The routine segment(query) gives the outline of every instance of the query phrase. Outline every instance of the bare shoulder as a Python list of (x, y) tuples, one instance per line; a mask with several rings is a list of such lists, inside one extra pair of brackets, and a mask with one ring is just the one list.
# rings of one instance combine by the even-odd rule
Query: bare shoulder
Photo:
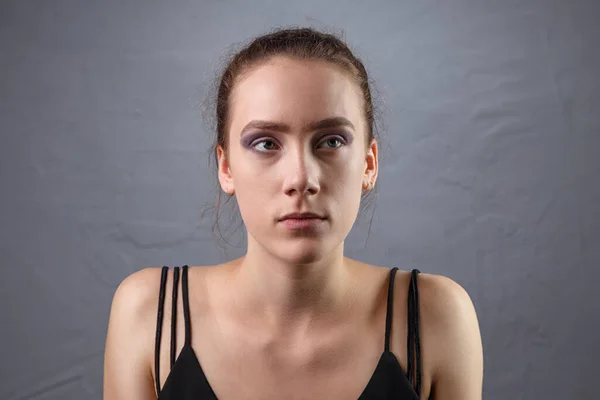
[(159, 287), (161, 278), (162, 267), (149, 267), (137, 271), (127, 276), (118, 286), (113, 297), (111, 308), (111, 318), (116, 318), (125, 317), (130, 320), (142, 322), (155, 314), (158, 298)]
[(451, 323), (459, 318), (470, 318), (475, 317), (475, 310), (471, 298), (465, 289), (459, 284), (450, 278), (440, 275), (424, 273), (419, 273), (417, 281), (418, 289), (419, 293), (420, 307), (423, 312), (435, 317), (435, 319), (441, 323), (446, 324)]
[(118, 286), (114, 293), (111, 306), (106, 340), (104, 362), (104, 385), (105, 399), (127, 398), (132, 399), (147, 399), (155, 395), (152, 379), (151, 363), (154, 338), (153, 334), (156, 322), (156, 314), (161, 273), (161, 267), (149, 267), (135, 272), (126, 277)]
[(435, 342), (441, 345), (465, 345), (464, 340), (469, 341), (468, 345), (474, 345), (475, 335), (479, 337), (479, 331), (476, 313), (472, 300), (466, 290), (454, 280), (444, 276), (424, 273), (420, 273), (418, 277), (419, 306), (421, 319), (424, 327), (431, 335), (435, 335)]
[(430, 347), (422, 350), (432, 355), (433, 364), (431, 370), (433, 399), (451, 399), (455, 398), (470, 399), (481, 399), (483, 372), (483, 360), (481, 336), (475, 308), (470, 296), (464, 288), (450, 278), (434, 274), (420, 273), (418, 279), (420, 321), (422, 326), (421, 334), (427, 337), (422, 341)]

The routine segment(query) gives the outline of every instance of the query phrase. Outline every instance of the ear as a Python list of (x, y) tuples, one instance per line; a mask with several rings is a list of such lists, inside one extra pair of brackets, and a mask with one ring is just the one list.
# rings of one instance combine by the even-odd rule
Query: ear
[(376, 139), (372, 139), (366, 154), (365, 163), (365, 168), (363, 178), (363, 190), (371, 190), (374, 186), (377, 179), (378, 173), (378, 144)]
[(232, 196), (235, 192), (233, 181), (233, 177), (231, 173), (229, 162), (226, 158), (224, 149), (219, 145), (216, 149), (217, 153), (218, 165), (218, 177), (220, 185), (222, 189), (225, 193)]

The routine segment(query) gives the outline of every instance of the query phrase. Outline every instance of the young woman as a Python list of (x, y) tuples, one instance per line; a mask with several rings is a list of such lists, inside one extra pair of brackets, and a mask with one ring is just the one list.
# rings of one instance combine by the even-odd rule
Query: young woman
[(233, 57), (220, 80), (216, 110), (217, 123), (215, 149), (220, 187), (226, 195), (235, 197), (248, 234), (246, 255), (218, 266), (145, 268), (129, 276), (118, 287), (112, 303), (105, 351), (104, 400), (269, 399), (398, 399), (473, 400), (482, 398), (483, 351), (476, 314), (468, 294), (450, 279), (440, 276), (366, 264), (344, 256), (344, 242), (356, 219), (362, 197), (374, 188), (378, 174), (378, 143), (374, 135), (373, 108), (367, 73), (362, 63), (338, 37), (309, 29), (281, 29), (257, 38)]

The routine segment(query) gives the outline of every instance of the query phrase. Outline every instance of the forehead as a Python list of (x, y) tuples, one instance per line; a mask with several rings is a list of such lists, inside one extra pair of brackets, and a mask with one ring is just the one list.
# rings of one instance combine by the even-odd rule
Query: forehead
[(276, 58), (253, 69), (242, 77), (234, 86), (231, 99), (231, 127), (233, 132), (238, 131), (250, 119), (273, 120), (299, 126), (303, 126), (309, 121), (334, 117), (346, 117), (357, 127), (362, 126), (361, 99), (359, 88), (341, 68), (334, 64), (321, 61), (302, 61), (285, 58)]

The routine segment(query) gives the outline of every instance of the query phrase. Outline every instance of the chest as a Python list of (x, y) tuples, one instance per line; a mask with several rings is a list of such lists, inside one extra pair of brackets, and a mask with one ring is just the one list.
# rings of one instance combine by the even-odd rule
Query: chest
[(377, 346), (375, 340), (362, 340), (339, 344), (335, 346), (319, 345), (262, 346), (258, 347), (249, 346), (242, 343), (225, 345), (221, 344), (199, 350), (201, 356), (198, 358), (207, 380), (218, 398), (227, 399), (333, 399), (357, 400), (372, 378), (380, 360), (383, 346)]

